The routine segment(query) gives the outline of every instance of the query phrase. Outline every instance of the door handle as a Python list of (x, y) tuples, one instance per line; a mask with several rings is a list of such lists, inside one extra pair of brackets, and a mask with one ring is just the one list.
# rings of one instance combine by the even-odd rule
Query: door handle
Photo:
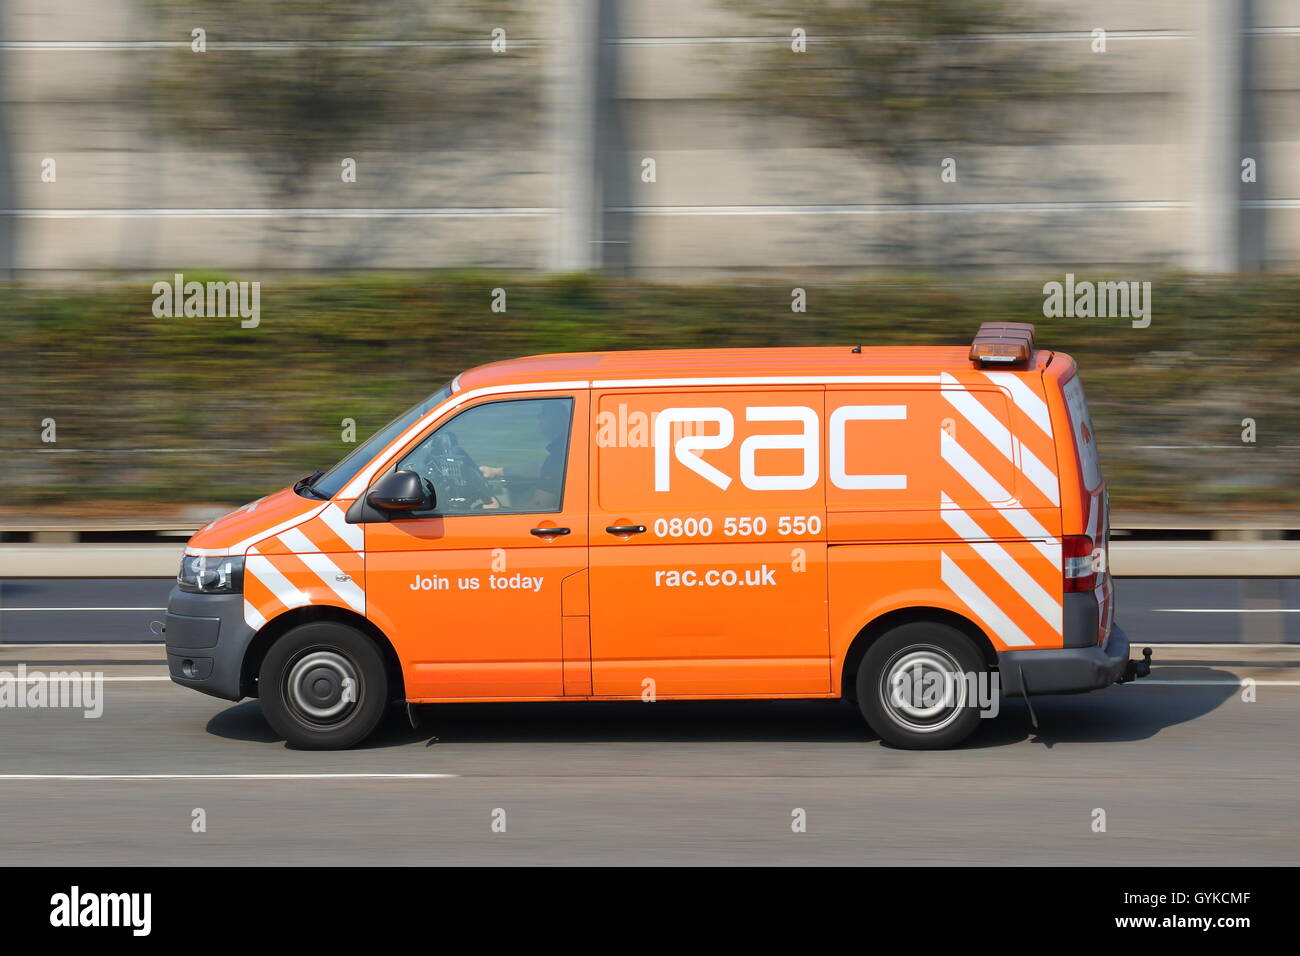
[(539, 527), (530, 529), (530, 533), (535, 536), (541, 537), (545, 537), (557, 535), (566, 535), (571, 533), (571, 529), (566, 527)]
[(643, 525), (613, 525), (606, 528), (607, 533), (618, 535), (623, 535), (638, 534), (646, 532), (647, 528)]

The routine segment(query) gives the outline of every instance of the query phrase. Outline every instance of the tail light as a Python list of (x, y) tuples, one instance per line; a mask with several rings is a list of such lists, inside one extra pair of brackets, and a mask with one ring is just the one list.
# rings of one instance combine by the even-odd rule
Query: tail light
[(1094, 543), (1090, 535), (1069, 535), (1062, 538), (1064, 592), (1090, 592), (1097, 586), (1097, 568), (1094, 556)]

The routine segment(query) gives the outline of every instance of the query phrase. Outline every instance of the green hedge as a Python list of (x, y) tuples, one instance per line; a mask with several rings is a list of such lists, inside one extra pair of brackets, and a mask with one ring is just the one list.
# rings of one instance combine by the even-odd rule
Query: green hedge
[[(152, 510), (193, 503), (240, 503), (342, 457), (341, 420), (354, 418), (361, 438), (465, 367), (537, 352), (674, 347), (966, 343), (982, 320), (1034, 321), (1042, 344), (1072, 353), (1081, 363), (1116, 507), (1207, 511), (1294, 507), (1300, 500), (1300, 278), (1203, 279), (1173, 275), (1154, 278), (1152, 325), (1136, 330), (1124, 319), (1044, 319), (1042, 284), (893, 282), (807, 286), (808, 312), (791, 313), (791, 284), (661, 286), (594, 278), (440, 273), (428, 275), (265, 280), (261, 290), (261, 324), (247, 331), (232, 318), (155, 318), (150, 280), (75, 289), (0, 286), (0, 341), (5, 387), (0, 505), (11, 512), (50, 507), (86, 512), (133, 500)], [(41, 442), (41, 421), (56, 421), (57, 443)], [(491, 312), (493, 288), (507, 292), (507, 312)], [(1256, 444), (1240, 441), (1245, 417), (1256, 421)], [(224, 278), (187, 272), (187, 281)]]

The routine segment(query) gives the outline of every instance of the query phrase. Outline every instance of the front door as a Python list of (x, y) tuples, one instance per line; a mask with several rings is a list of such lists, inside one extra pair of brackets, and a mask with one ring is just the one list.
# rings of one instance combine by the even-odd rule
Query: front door
[(581, 391), (486, 399), (457, 410), (398, 458), (395, 468), (414, 470), (432, 484), (437, 498), (434, 509), (398, 521), (366, 524), (367, 613), (392, 641), (403, 664), (408, 700), (554, 698), (569, 692), (589, 692), (589, 650), (571, 626), (566, 652), (564, 614), (585, 612), (587, 553), (587, 394)]

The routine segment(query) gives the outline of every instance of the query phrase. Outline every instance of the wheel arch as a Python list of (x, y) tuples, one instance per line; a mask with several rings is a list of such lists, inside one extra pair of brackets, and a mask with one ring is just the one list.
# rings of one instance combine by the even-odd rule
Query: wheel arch
[(841, 696), (851, 700), (856, 700), (856, 678), (858, 669), (870, 646), (883, 635), (901, 625), (919, 622), (945, 623), (967, 635), (973, 642), (990, 668), (997, 669), (997, 653), (992, 643), (981, 627), (970, 619), (951, 610), (939, 607), (915, 606), (896, 609), (880, 615), (862, 627), (852, 641), (845, 655), (841, 672)]
[(241, 666), (240, 683), (241, 694), (246, 697), (258, 697), (257, 679), (263, 660), (274, 643), (287, 632), (303, 624), (326, 621), (347, 625), (369, 637), (380, 650), (389, 680), (390, 694), (394, 702), (404, 702), (406, 698), (402, 667), (394, 647), (382, 630), (367, 618), (351, 610), (329, 605), (310, 605), (289, 610), (267, 622), (254, 636), (246, 649)]

